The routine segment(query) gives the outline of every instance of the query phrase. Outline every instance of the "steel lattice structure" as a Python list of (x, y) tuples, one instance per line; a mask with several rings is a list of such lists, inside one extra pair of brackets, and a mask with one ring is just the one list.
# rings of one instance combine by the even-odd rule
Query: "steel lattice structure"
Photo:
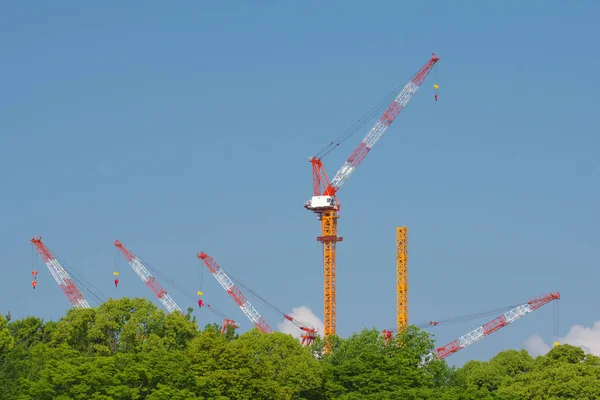
[(408, 325), (408, 228), (404, 227), (398, 227), (396, 231), (396, 275), (397, 291), (397, 328), (398, 332)]
[(313, 197), (305, 203), (304, 207), (317, 214), (321, 221), (322, 235), (317, 240), (323, 244), (324, 290), (324, 338), (336, 333), (336, 243), (344, 239), (337, 236), (337, 222), (339, 215), (340, 205), (336, 193), (349, 178), (373, 147), (380, 139), (395, 119), (410, 101), (439, 59), (434, 53), (431, 59), (415, 74), (397, 95), (387, 109), (374, 125), (335, 175), (330, 182), (319, 157), (311, 157), (313, 184)]
[(43, 244), (40, 237), (29, 240), (35, 247), (57, 283), (67, 297), (74, 308), (90, 308), (90, 306), (68, 274), (48, 248)]
[(118, 240), (113, 243), (121, 252), (132, 268), (136, 273), (147, 285), (166, 308), (170, 312), (178, 311), (182, 313), (181, 309), (165, 290), (150, 273), (140, 260), (140, 259), (131, 252)]
[(205, 265), (219, 283), (232, 298), (234, 301), (253, 324), (263, 333), (271, 333), (274, 331), (247, 299), (246, 297), (217, 263), (214, 259), (205, 253), (201, 252), (196, 255)]
[(533, 298), (526, 303), (518, 306), (508, 311), (491, 321), (462, 336), (446, 345), (438, 348), (433, 352), (424, 357), (425, 364), (435, 359), (443, 359), (477, 342), (487, 336), (493, 333), (539, 308), (552, 301), (560, 299), (560, 292), (548, 294)]

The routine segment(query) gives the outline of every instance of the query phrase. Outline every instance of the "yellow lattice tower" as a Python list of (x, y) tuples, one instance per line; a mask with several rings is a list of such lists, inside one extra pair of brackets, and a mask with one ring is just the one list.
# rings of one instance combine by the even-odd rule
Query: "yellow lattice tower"
[(322, 223), (322, 236), (316, 239), (323, 244), (324, 288), (324, 336), (326, 339), (329, 335), (336, 334), (336, 243), (344, 239), (337, 236), (337, 220), (339, 216), (336, 210), (333, 209), (329, 210), (324, 210), (319, 217)]
[(400, 330), (408, 325), (408, 229), (403, 225), (402, 227), (397, 227), (396, 234), (396, 253), (397, 291), (397, 329)]

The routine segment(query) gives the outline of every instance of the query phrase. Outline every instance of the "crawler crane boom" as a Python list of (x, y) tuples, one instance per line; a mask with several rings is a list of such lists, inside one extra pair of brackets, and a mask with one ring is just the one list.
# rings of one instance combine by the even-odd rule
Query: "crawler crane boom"
[(309, 347), (317, 337), (317, 329), (297, 320), (284, 312), (235, 279), (226, 274), (213, 258), (206, 254), (201, 252), (196, 255), (205, 265), (219, 283), (232, 298), (252, 323), (262, 332), (269, 333), (273, 332), (272, 328), (247, 299), (247, 298), (240, 288), (254, 296), (258, 300), (275, 312), (282, 315), (285, 319), (291, 322), (301, 330), (301, 343), (305, 346)]
[(560, 292), (548, 294), (533, 298), (526, 303), (518, 306), (508, 311), (491, 321), (462, 336), (446, 345), (438, 348), (433, 352), (424, 357), (424, 363), (428, 363), (435, 359), (443, 359), (471, 345), (504, 327), (554, 300), (560, 299)]
[(74, 308), (90, 308), (90, 306), (78, 288), (72, 280), (66, 271), (61, 265), (56, 258), (42, 242), (40, 237), (36, 238), (32, 238), (31, 242), (35, 247), (54, 278)]
[(178, 311), (182, 312), (181, 308), (176, 303), (160, 284), (156, 280), (150, 273), (137, 256), (136, 256), (131, 252), (118, 240), (113, 243), (121, 252), (132, 268), (142, 280), (152, 291), (155, 295), (167, 309), (170, 312)]
[(269, 333), (273, 332), (272, 328), (269, 325), (256, 310), (241, 291), (217, 263), (214, 259), (205, 253), (201, 252), (196, 255), (205, 265), (219, 283), (232, 298), (234, 301), (253, 324), (263, 333)]

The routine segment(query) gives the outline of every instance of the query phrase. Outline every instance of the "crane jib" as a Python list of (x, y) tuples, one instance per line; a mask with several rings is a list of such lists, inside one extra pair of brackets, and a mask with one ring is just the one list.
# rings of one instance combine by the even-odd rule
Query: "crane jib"
[[(440, 60), (434, 53), (432, 58), (415, 74), (401, 90), (391, 103), (386, 110), (380, 117), (338, 171), (330, 182), (328, 182), (320, 160), (313, 157), (311, 161), (313, 164), (313, 179), (314, 191), (313, 198), (306, 203), (305, 208), (316, 211), (333, 207), (339, 207), (339, 205), (334, 197), (336, 193), (350, 177), (361, 163), (369, 152), (382, 137), (388, 128), (410, 101), (428, 75), (435, 64)], [(322, 187), (323, 191), (317, 191), (318, 187)]]

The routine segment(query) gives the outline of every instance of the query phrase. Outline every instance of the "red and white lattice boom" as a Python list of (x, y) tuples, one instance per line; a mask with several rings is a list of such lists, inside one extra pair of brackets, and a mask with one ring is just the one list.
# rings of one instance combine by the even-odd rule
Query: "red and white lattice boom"
[(69, 300), (73, 307), (78, 308), (90, 308), (90, 306), (81, 293), (66, 271), (57, 260), (53, 254), (49, 250), (42, 242), (40, 237), (36, 238), (32, 238), (31, 242), (36, 248), (47, 267), (57, 283)]
[(531, 299), (526, 303), (518, 306), (510, 310), (491, 321), (466, 334), (444, 346), (438, 348), (433, 352), (429, 354), (425, 357), (424, 362), (428, 364), (431, 360), (438, 359), (443, 359), (469, 346), (504, 327), (550, 302), (554, 300), (560, 299), (560, 293), (551, 293)]
[(113, 243), (121, 252), (136, 273), (147, 285), (166, 308), (170, 312), (178, 311), (182, 313), (181, 309), (165, 290), (150, 273), (140, 260), (140, 259), (131, 252), (118, 240)]
[(196, 255), (205, 265), (219, 283), (232, 298), (234, 301), (248, 318), (261, 332), (267, 333), (271, 333), (274, 331), (247, 299), (241, 291), (217, 263), (214, 259), (205, 253), (201, 252)]

